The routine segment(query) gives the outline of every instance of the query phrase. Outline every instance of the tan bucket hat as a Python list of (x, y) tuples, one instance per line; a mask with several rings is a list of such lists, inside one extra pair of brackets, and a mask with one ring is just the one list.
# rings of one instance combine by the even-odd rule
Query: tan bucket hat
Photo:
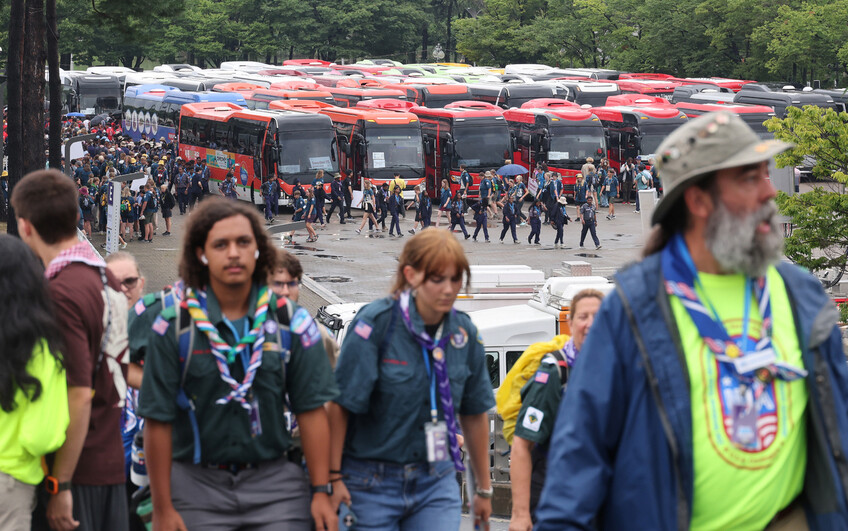
[(736, 114), (725, 111), (718, 111), (705, 114), (689, 121), (676, 129), (661, 143), (657, 151), (656, 160), (659, 175), (663, 182), (664, 196), (657, 204), (652, 217), (652, 224), (659, 223), (687, 188), (701, 178), (718, 170), (759, 163), (770, 159), (777, 154), (793, 147), (791, 144), (777, 140), (763, 140)]

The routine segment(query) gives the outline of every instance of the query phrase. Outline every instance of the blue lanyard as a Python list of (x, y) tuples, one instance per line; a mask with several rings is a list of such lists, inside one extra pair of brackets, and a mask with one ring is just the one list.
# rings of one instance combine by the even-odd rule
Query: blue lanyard
[(435, 381), (434, 372), (431, 370), (429, 358), (429, 353), (426, 348), (422, 347), (422, 352), (426, 369), (428, 374), (428, 378), (430, 382), (430, 412), (432, 421), (434, 424), (438, 422), (438, 412), (435, 394)]
[[(247, 318), (245, 316), (244, 330), (243, 334), (240, 336), (237, 331), (234, 324), (227, 318), (223, 316), (223, 321), (224, 323), (234, 335), (236, 346), (241, 340), (241, 338), (249, 333), (249, 323)], [(239, 351), (240, 356), (245, 372), (250, 364), (249, 348), (246, 346)]]
[[(423, 345), (421, 348), (425, 366), (430, 384), (430, 409), (431, 419), (434, 424), (438, 422), (438, 409), (436, 399), (436, 389), (435, 374), (430, 365), (429, 352)], [(441, 334), (441, 326), (437, 334), (437, 339)]]
[[(675, 238), (680, 254), (693, 276), (695, 287), (700, 290), (704, 301), (709, 308), (716, 323), (722, 323), (717, 311), (707, 295), (705, 290), (701, 284), (699, 275), (683, 238)], [(742, 352), (748, 352), (749, 340), (749, 324), (751, 300), (751, 296), (753, 289), (752, 279), (745, 276), (745, 292), (743, 322), (743, 326), (742, 333), (739, 340), (735, 341)]]

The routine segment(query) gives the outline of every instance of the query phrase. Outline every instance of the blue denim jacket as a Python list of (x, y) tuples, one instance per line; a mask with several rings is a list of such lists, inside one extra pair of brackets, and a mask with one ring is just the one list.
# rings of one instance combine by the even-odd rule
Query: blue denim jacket
[[(691, 408), (688, 371), (668, 298), (663, 287), (659, 253), (616, 274), (616, 290), (605, 299), (582, 350), (586, 353), (575, 364), (553, 433), (548, 461), (548, 478), (537, 511), (538, 531), (573, 529), (619, 529), (686, 530), (690, 525), (694, 481)], [(812, 529), (848, 529), (848, 458), (848, 366), (843, 350), (836, 309), (815, 278), (792, 265), (782, 263), (777, 266), (788, 290), (808, 378), (808, 458), (804, 490), (800, 497)]]

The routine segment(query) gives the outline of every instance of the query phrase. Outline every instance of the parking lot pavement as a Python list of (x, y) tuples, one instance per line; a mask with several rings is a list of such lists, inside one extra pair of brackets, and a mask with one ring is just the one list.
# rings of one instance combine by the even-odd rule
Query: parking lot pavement
[[(414, 223), (411, 214), (400, 223), (405, 237), (390, 237), (387, 232), (367, 233), (367, 226), (361, 235), (355, 233), (359, 218), (340, 226), (336, 218), (324, 229), (317, 229), (319, 237), (315, 243), (306, 243), (306, 234), (295, 234), (294, 243), (284, 246), (301, 259), (306, 273), (315, 281), (348, 302), (365, 302), (386, 295), (396, 271), (398, 257)], [(478, 241), (464, 240), (461, 232), (454, 233), (465, 249), (471, 264), (524, 264), (544, 271), (547, 277), (565, 261), (583, 260), (592, 264), (594, 274), (609, 276), (624, 264), (638, 259), (643, 242), (639, 214), (633, 214), (633, 206), (619, 205), (616, 219), (609, 221), (605, 220), (606, 212), (600, 212), (597, 232), (603, 248), (597, 251), (588, 234), (585, 248), (579, 248), (580, 223), (573, 221), (565, 228), (566, 247), (557, 250), (553, 245), (555, 230), (549, 226), (543, 226), (540, 246), (526, 244), (530, 226), (518, 227), (519, 244), (514, 244), (508, 234), (503, 245), (498, 240), (502, 226), (492, 221), (489, 231), (492, 243), (484, 243), (481, 230)], [(473, 221), (467, 216), (468, 231), (473, 234)], [(576, 207), (570, 207), (570, 215), (576, 219)]]
[[(335, 296), (335, 301), (367, 302), (387, 294), (397, 267), (397, 259), (414, 223), (411, 211), (405, 220), (400, 222), (405, 237), (390, 237), (387, 232), (369, 233), (366, 228), (361, 235), (356, 233), (361, 218), (357, 217), (340, 226), (337, 216), (323, 229), (317, 228), (318, 242), (306, 243), (306, 230), (297, 231), (291, 244), (284, 244), (280, 235), (274, 235), (275, 242), (299, 257), (303, 264), (305, 274), (320, 287), (310, 291), (308, 281), (303, 288), (302, 302), (313, 314), (319, 306), (331, 302), (327, 290)], [(566, 247), (555, 250), (553, 243), (555, 232), (551, 226), (543, 226), (540, 246), (526, 244), (530, 226), (518, 227), (519, 245), (513, 244), (508, 234), (503, 245), (498, 242), (502, 225), (491, 220), (489, 230), (492, 243), (484, 243), (481, 231), (479, 241), (464, 240), (461, 233), (455, 233), (464, 248), (471, 264), (525, 264), (550, 274), (565, 261), (583, 260), (592, 264), (594, 274), (610, 276), (624, 264), (638, 259), (643, 242), (639, 214), (633, 214), (633, 206), (617, 205), (617, 218), (607, 222), (604, 211), (599, 212), (598, 234), (603, 248), (596, 251), (588, 234), (585, 248), (579, 249), (580, 223), (573, 221), (565, 228)], [(160, 218), (158, 233), (150, 244), (131, 240), (126, 250), (136, 256), (146, 280), (146, 292), (156, 291), (176, 281), (183, 234), (188, 215), (181, 217), (178, 213), (173, 218), (172, 235), (163, 237), (164, 223)], [(105, 234), (95, 234), (91, 241), (99, 250), (105, 241)], [(466, 218), (470, 234), (474, 230), (470, 215)], [(290, 213), (281, 213), (280, 220), (290, 220)], [(570, 206), (570, 215), (576, 219), (576, 207)]]

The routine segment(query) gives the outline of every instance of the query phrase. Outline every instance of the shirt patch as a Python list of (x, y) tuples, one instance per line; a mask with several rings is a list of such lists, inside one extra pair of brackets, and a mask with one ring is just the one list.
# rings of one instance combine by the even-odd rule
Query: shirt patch
[(135, 305), (134, 304), (134, 309), (137, 315), (141, 315), (145, 310), (145, 305), (143, 299), (139, 299)]
[(368, 340), (373, 329), (373, 327), (363, 321), (359, 321), (354, 328), (354, 332), (364, 340)]
[(548, 382), (549, 374), (544, 372), (537, 372), (534, 381), (542, 384), (546, 384)]
[(320, 332), (317, 324), (313, 321), (311, 321), (311, 325), (307, 328), (303, 334), (301, 334), (301, 343), (304, 348), (309, 348), (317, 343), (320, 339)]
[(459, 349), (463, 348), (468, 342), (468, 334), (464, 328), (459, 327), (459, 331), (451, 336), (451, 343), (454, 348)]
[(166, 333), (168, 329), (170, 324), (168, 320), (164, 319), (161, 315), (158, 315), (151, 328), (155, 332), (162, 337)]
[(534, 407), (528, 407), (528, 408), (522, 421), (522, 427), (533, 432), (538, 432), (540, 429), (542, 421), (545, 413)]
[(309, 327), (313, 323), (313, 319), (305, 308), (298, 308), (291, 320), (291, 330), (295, 333), (300, 335), (304, 333)]

